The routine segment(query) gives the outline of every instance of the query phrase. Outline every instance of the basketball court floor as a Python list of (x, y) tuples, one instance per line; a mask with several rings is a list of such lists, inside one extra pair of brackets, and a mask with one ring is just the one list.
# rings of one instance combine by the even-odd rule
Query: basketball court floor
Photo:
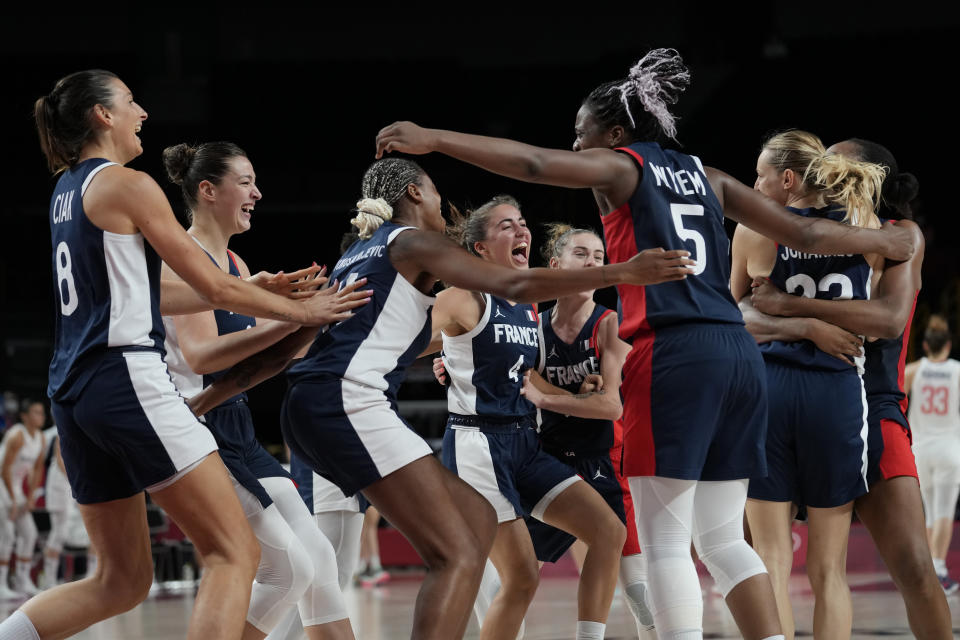
[[(397, 640), (409, 638), (413, 605), (422, 573), (396, 574), (390, 582), (375, 588), (352, 587), (347, 594), (348, 605), (357, 640)], [(146, 601), (130, 612), (99, 624), (76, 636), (84, 640), (171, 640), (184, 638), (194, 591), (185, 585), (164, 590), (156, 589)], [(850, 573), (854, 613), (853, 638), (910, 638), (903, 601), (885, 572)], [(573, 636), (576, 619), (576, 579), (569, 577), (548, 577), (543, 580), (527, 618), (525, 637), (529, 640), (569, 639)], [(739, 638), (737, 629), (721, 597), (713, 592), (711, 578), (701, 577), (704, 594), (704, 625), (706, 638)], [(792, 577), (791, 590), (799, 637), (811, 637), (813, 600), (805, 574)], [(633, 621), (622, 598), (618, 593), (611, 611), (606, 634), (607, 640), (627, 640), (637, 637)], [(956, 632), (960, 632), (960, 594), (948, 596)], [(5, 617), (20, 604), (15, 602), (0, 602), (0, 617)], [(478, 638), (478, 628), (472, 621), (464, 638)]]

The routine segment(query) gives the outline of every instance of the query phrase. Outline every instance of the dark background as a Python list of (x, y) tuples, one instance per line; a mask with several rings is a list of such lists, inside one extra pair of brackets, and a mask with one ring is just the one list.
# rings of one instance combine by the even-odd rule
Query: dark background
[[(649, 5), (630, 13), (591, 4), (568, 13), (552, 4), (545, 11), (466, 4), (438, 13), (413, 5), (308, 8), (271, 2), (253, 10), (231, 4), (66, 13), (49, 8), (6, 20), (0, 30), (0, 53), (4, 59), (2, 257), (0, 272), (0, 388), (42, 396), (52, 341), (52, 288), (47, 213), (53, 183), (40, 152), (32, 120), (33, 101), (69, 72), (94, 66), (116, 72), (150, 115), (141, 135), (146, 152), (130, 166), (151, 173), (166, 190), (178, 214), (183, 208), (179, 192), (166, 183), (159, 157), (164, 146), (224, 139), (236, 142), (250, 154), (264, 198), (254, 211), (253, 230), (230, 243), (254, 270), (291, 270), (313, 262), (333, 264), (366, 168), (373, 158), (375, 132), (396, 119), (411, 119), (423, 125), (513, 138), (542, 146), (570, 148), (574, 118), (582, 98), (599, 83), (623, 77), (632, 63), (651, 47), (677, 47), (691, 68), (693, 84), (677, 106), (679, 138), (685, 150), (752, 185), (758, 149), (765, 135), (788, 126), (811, 130), (828, 144), (853, 136), (878, 141), (892, 150), (902, 169), (918, 176), (922, 196), (913, 204), (928, 241), (916, 322), (921, 327), (930, 312), (946, 313), (954, 331), (960, 323), (956, 212), (949, 186), (957, 181), (954, 169), (958, 20), (950, 16), (900, 5), (895, 12), (874, 4), (796, 3), (758, 7), (745, 4), (705, 10), (694, 5)], [(445, 199), (460, 206), (481, 203), (500, 191), (517, 196), (534, 228), (535, 252), (541, 222), (561, 220), (600, 227), (591, 193), (511, 182), (441, 156), (419, 158)], [(276, 417), (283, 380), (278, 378), (254, 392), (252, 402), (263, 439), (279, 442)], [(443, 397), (422, 368), (402, 393), (408, 401)], [(910, 358), (920, 357), (915, 329)], [(612, 304), (611, 291), (600, 298)]]

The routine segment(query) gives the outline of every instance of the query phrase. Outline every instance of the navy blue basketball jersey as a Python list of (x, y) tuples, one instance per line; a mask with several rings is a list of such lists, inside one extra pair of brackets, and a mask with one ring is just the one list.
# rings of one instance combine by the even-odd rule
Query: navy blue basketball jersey
[(523, 372), (536, 365), (539, 344), (537, 307), (530, 304), (511, 304), (506, 300), (484, 293), (485, 309), (479, 322), (470, 332), (456, 336), (443, 335), (443, 360), (450, 383), (448, 390), (448, 408), (451, 413), (492, 417), (511, 417), (528, 416), (536, 412), (535, 406), (520, 394)]
[(48, 395), (59, 402), (75, 399), (92, 374), (90, 369), (83, 366), (85, 359), (114, 347), (146, 349), (163, 352), (164, 332), (159, 309), (161, 260), (141, 234), (116, 234), (97, 228), (87, 217), (83, 207), (83, 194), (99, 171), (115, 163), (102, 159), (89, 159), (66, 170), (56, 185), (50, 205), (53, 277), (55, 292), (55, 337), (54, 352), (49, 371)]
[[(770, 276), (771, 283), (790, 294), (826, 300), (841, 299), (869, 299), (872, 269), (864, 257), (858, 254), (828, 255), (803, 253), (778, 244), (775, 264)], [(760, 349), (765, 359), (807, 368), (832, 371), (846, 371), (855, 367), (862, 368), (862, 360), (845, 362), (820, 350), (811, 340), (789, 342), (777, 341), (759, 344)], [(845, 216), (845, 210), (836, 208), (814, 209), (798, 209), (787, 207), (790, 212), (806, 217), (818, 217), (841, 222)]]
[[(165, 347), (166, 351), (165, 360), (176, 387), (185, 397), (192, 397), (224, 375), (228, 369), (208, 374), (195, 374), (182, 355), (175, 326), (171, 318), (165, 316), (163, 320), (166, 333)], [(256, 318), (217, 308), (214, 313), (219, 336), (251, 328), (256, 325)], [(229, 274), (236, 277), (242, 277), (233, 254), (228, 249), (227, 253)], [(247, 394), (242, 392), (224, 401), (220, 406), (228, 405), (247, 398)], [(212, 255), (201, 245), (204, 251), (214, 264), (218, 264)]]
[(613, 263), (624, 262), (645, 249), (659, 247), (668, 250), (688, 250), (696, 263), (693, 274), (685, 279), (648, 286), (617, 285), (622, 307), (620, 337), (630, 343), (639, 336), (651, 334), (660, 328), (685, 323), (743, 323), (742, 316), (729, 291), (729, 240), (725, 232), (722, 208), (709, 183), (700, 160), (696, 157), (661, 148), (658, 144), (643, 142), (616, 149), (630, 156), (640, 168), (640, 178), (635, 191), (628, 201), (614, 211), (602, 216), (608, 258)]
[(396, 401), (396, 394), (409, 366), (429, 344), (431, 333), (430, 311), (436, 298), (420, 292), (395, 269), (388, 256), (388, 246), (399, 233), (413, 228), (386, 222), (368, 239), (356, 241), (343, 255), (330, 274), (330, 279), (349, 284), (360, 278), (368, 278), (364, 288), (374, 291), (370, 302), (354, 310), (352, 317), (329, 328), (317, 337), (304, 358), (287, 371), (291, 384), (303, 380), (321, 380), (344, 379), (383, 391), (391, 401)]
[[(865, 342), (865, 359), (863, 379), (869, 408), (870, 421), (886, 419), (895, 421), (907, 429), (911, 428), (906, 416), (908, 407), (907, 395), (904, 388), (904, 373), (907, 350), (907, 341), (910, 333), (913, 316), (912, 310), (903, 333), (896, 339), (881, 339)], [(914, 308), (916, 304), (915, 295)]]
[[(597, 341), (597, 334), (602, 320), (613, 311), (597, 304), (592, 313), (572, 343), (568, 344), (558, 337), (552, 328), (551, 310), (541, 313), (542, 343), (539, 371), (548, 382), (567, 391), (576, 394), (587, 375), (600, 373), (600, 353)], [(544, 447), (549, 453), (587, 457), (608, 455), (614, 441), (613, 422), (609, 420), (589, 419), (565, 415), (546, 410), (541, 410), (540, 438)]]

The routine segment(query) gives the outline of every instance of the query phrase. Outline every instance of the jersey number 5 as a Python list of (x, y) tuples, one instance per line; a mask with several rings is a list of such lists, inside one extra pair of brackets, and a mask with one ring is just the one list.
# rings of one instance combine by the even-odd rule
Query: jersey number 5
[(679, 204), (674, 203), (670, 205), (672, 219), (677, 235), (684, 241), (692, 240), (694, 244), (693, 258), (696, 263), (693, 267), (693, 275), (699, 275), (705, 270), (707, 261), (705, 240), (701, 233), (693, 229), (684, 227), (683, 216), (704, 216), (704, 207), (701, 205)]

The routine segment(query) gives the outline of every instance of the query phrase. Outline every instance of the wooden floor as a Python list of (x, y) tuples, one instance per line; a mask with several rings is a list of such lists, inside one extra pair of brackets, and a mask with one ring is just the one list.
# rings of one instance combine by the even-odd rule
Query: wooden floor
[[(157, 591), (135, 610), (101, 623), (74, 637), (86, 640), (170, 640), (183, 638), (192, 604), (193, 590), (185, 588)], [(420, 582), (417, 575), (396, 578), (380, 588), (353, 588), (347, 593), (348, 606), (358, 640), (396, 640), (409, 638), (412, 607)], [(903, 603), (886, 574), (851, 574), (854, 614), (854, 638), (910, 638)], [(543, 580), (527, 618), (526, 635), (527, 640), (550, 640), (574, 637), (576, 617), (576, 580), (571, 578), (548, 578)], [(721, 597), (713, 592), (709, 577), (703, 580), (704, 596), (704, 625), (706, 638), (738, 638), (739, 634)], [(811, 636), (813, 601), (805, 575), (792, 577), (793, 601), (799, 636)], [(637, 638), (635, 627), (622, 598), (617, 595), (608, 621), (607, 640)], [(955, 632), (960, 632), (960, 594), (948, 596), (953, 616)], [(0, 617), (6, 616), (18, 606), (19, 602), (0, 602)], [(465, 638), (478, 638), (477, 625), (472, 621)]]

